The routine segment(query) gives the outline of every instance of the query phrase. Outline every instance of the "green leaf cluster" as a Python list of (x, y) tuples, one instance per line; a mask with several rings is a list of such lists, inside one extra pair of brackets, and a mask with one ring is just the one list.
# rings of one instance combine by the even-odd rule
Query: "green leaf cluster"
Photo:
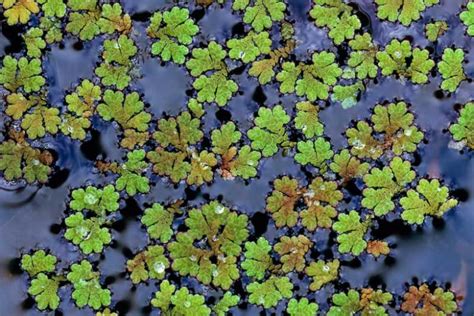
[(459, 117), (456, 123), (451, 125), (449, 129), (455, 141), (460, 141), (465, 142), (468, 148), (474, 149), (474, 103), (469, 102), (461, 109)]
[(282, 0), (234, 0), (232, 8), (235, 10), (246, 10), (243, 18), (243, 22), (252, 26), (252, 27), (256, 32), (260, 32), (266, 29), (270, 29), (274, 22), (280, 22), (285, 18), (286, 3)]
[(374, 0), (378, 7), (377, 14), (378, 18), (392, 22), (398, 21), (405, 26), (409, 25), (414, 21), (420, 19), (421, 13), (430, 7), (434, 5), (439, 3), (439, 0), (420, 0), (410, 1), (388, 0)]
[(90, 262), (86, 260), (83, 260), (79, 263), (75, 263), (70, 267), (70, 271), (67, 275), (67, 279), (73, 286), (72, 297), (78, 307), (81, 308), (85, 306), (88, 306), (95, 310), (97, 310), (104, 306), (108, 306), (111, 302), (111, 291), (101, 286), (99, 278), (100, 276), (98, 272), (94, 271)]
[(246, 215), (240, 215), (224, 206), (215, 200), (197, 209), (190, 210), (185, 221), (188, 231), (178, 233), (175, 240), (167, 245), (173, 262), (171, 267), (182, 276), (190, 275), (196, 277), (202, 284), (210, 284), (227, 290), (240, 276), (236, 258), (241, 254), (241, 248), (249, 233), (247, 227), (248, 219)]
[(309, 13), (314, 20), (316, 26), (321, 27), (327, 27), (329, 31), (328, 35), (334, 42), (337, 45), (341, 44), (344, 40), (353, 38), (356, 31), (361, 28), (361, 23), (357, 15), (353, 13), (353, 8), (342, 0), (314, 0), (314, 5), (312, 9)]
[(287, 226), (294, 227), (297, 223), (299, 218), (301, 218), (301, 224), (310, 231), (314, 231), (317, 227), (326, 228), (330, 228), (332, 224), (332, 220), (337, 214), (336, 207), (342, 199), (343, 195), (339, 189), (337, 182), (324, 180), (322, 177), (318, 177), (313, 180), (307, 188), (300, 187), (297, 180), (286, 176), (275, 180), (273, 184), (275, 189), (267, 199), (266, 204), (266, 210), (271, 213), (277, 227)]
[[(233, 95), (238, 89), (236, 82), (229, 78), (229, 72), (225, 60), (227, 53), (218, 42), (211, 41), (206, 48), (197, 48), (193, 49), (191, 58), (185, 63), (192, 76), (197, 78), (192, 85), (197, 92), (197, 100), (200, 102), (215, 102), (218, 106), (222, 106), (226, 105)], [(235, 46), (235, 50), (230, 53), (234, 58), (236, 53), (238, 42), (231, 42), (231, 47)], [(264, 49), (262, 45), (261, 49)]]
[(335, 62), (335, 54), (330, 52), (323, 51), (312, 54), (312, 62), (308, 64), (301, 62), (297, 63), (293, 62), (283, 62), (282, 69), (276, 76), (277, 81), (280, 82), (280, 92), (285, 94), (296, 92), (296, 96), (304, 96), (310, 101), (314, 101), (318, 99), (323, 100), (328, 99), (330, 87), (334, 85), (342, 74), (342, 70)]
[(263, 157), (270, 157), (277, 153), (279, 146), (285, 147), (289, 145), (289, 137), (286, 131), (286, 125), (290, 122), (290, 118), (281, 105), (277, 105), (272, 108), (260, 107), (258, 111), (258, 114), (254, 121), (256, 126), (248, 130), (247, 135), (251, 142), (251, 146), (253, 149), (261, 151)]
[(115, 86), (117, 89), (122, 90), (128, 86), (132, 79), (130, 73), (133, 66), (132, 59), (137, 54), (137, 48), (132, 39), (131, 39), (125, 35), (121, 35), (118, 39), (105, 40), (103, 45), (104, 49), (102, 54), (103, 62), (95, 70), (95, 74), (100, 78), (103, 85), (108, 86)]
[(401, 155), (406, 152), (410, 153), (416, 151), (418, 145), (422, 140), (424, 136), (422, 132), (414, 125), (414, 115), (408, 110), (408, 106), (405, 102), (401, 101), (400, 102), (387, 104), (384, 105), (380, 104), (376, 105), (370, 123), (362, 120), (355, 123), (355, 127), (346, 130), (346, 135), (348, 143), (351, 148), (351, 154), (360, 158), (366, 158), (377, 159), (381, 156), (389, 149), (396, 155)]
[(164, 61), (172, 61), (179, 64), (183, 64), (188, 53), (188, 45), (192, 43), (194, 36), (198, 33), (199, 28), (190, 17), (188, 8), (173, 7), (172, 9), (164, 12), (155, 12), (150, 21), (150, 24), (147, 30), (148, 36), (157, 40), (152, 44), (151, 51), (153, 55), (158, 56)]
[(384, 51), (377, 52), (376, 57), (378, 61), (378, 65), (381, 69), (383, 75), (388, 76), (394, 74), (398, 76), (409, 80), (415, 84), (424, 84), (428, 82), (428, 76), (431, 70), (435, 66), (435, 62), (430, 58), (428, 50), (417, 48), (412, 49), (410, 42), (404, 39), (401, 43), (398, 39), (394, 39), (386, 46)]

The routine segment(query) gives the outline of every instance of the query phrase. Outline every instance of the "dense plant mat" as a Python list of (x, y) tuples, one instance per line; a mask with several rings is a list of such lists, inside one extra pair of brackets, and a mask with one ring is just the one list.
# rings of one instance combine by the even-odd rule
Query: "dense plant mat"
[(242, 314), (329, 315), (471, 315), (474, 311), (472, 205), (468, 195), (473, 186), (474, 106), (472, 51), (474, 31), (474, 2), (438, 0), (232, 0), (202, 1), (0, 0), (2, 19), (2, 59), (0, 65), (1, 109), (0, 170), (2, 178), (2, 204), (0, 257), (8, 263), (1, 283), (0, 315), (40, 314), (57, 315), (238, 315)]

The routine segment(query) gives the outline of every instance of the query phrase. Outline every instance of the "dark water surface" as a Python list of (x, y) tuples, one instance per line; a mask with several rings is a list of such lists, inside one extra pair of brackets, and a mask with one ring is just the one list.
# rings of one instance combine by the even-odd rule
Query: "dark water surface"
[[(463, 82), (455, 94), (442, 97), (438, 92), (440, 82), (439, 76), (424, 86), (414, 86), (392, 78), (384, 78), (376, 84), (370, 83), (357, 106), (346, 110), (337, 104), (332, 104), (321, 112), (321, 117), (335, 150), (346, 146), (343, 133), (352, 120), (369, 117), (372, 106), (383, 100), (402, 99), (411, 104), (418, 126), (424, 130), (427, 144), (421, 146), (415, 171), (422, 175), (442, 178), (447, 186), (453, 189), (461, 203), (441, 220), (429, 220), (419, 230), (394, 222), (381, 222), (377, 233), (395, 246), (388, 259), (375, 259), (371, 256), (362, 256), (360, 262), (348, 260), (342, 267), (341, 279), (354, 287), (385, 285), (387, 290), (394, 293), (402, 293), (415, 276), (421, 281), (447, 282), (460, 294), (464, 295), (463, 315), (474, 315), (474, 162), (472, 152), (462, 152), (448, 147), (452, 137), (445, 130), (457, 116), (454, 106), (474, 99), (474, 83)], [(70, 188), (92, 184), (106, 183), (109, 179), (95, 173), (93, 160), (98, 156), (118, 161), (124, 152), (118, 148), (117, 132), (112, 124), (94, 121), (94, 133), (82, 143), (60, 136), (48, 138), (48, 146), (58, 153), (57, 169), (48, 185), (37, 187), (0, 182), (0, 315), (41, 315), (28, 301), (26, 276), (19, 273), (17, 258), (24, 252), (34, 248), (48, 248), (61, 259), (59, 268), (64, 269), (72, 262), (82, 258), (78, 250), (61, 237), (60, 226), (63, 220)], [(112, 305), (118, 312), (129, 315), (158, 314), (149, 310), (150, 298), (157, 288), (154, 281), (134, 287), (124, 274), (127, 255), (137, 252), (147, 245), (147, 237), (138, 220), (145, 206), (153, 202), (167, 203), (185, 197), (190, 205), (198, 205), (207, 199), (221, 198), (227, 204), (248, 215), (251, 220), (251, 232), (262, 234), (271, 242), (286, 232), (277, 228), (264, 212), (266, 195), (271, 191), (270, 181), (283, 174), (295, 177), (304, 183), (305, 175), (293, 159), (280, 154), (262, 161), (259, 178), (246, 183), (242, 180), (226, 181), (216, 176), (214, 183), (193, 191), (182, 184), (176, 187), (164, 180), (155, 179), (157, 183), (150, 193), (122, 204), (120, 225), (112, 229), (114, 245), (106, 248), (102, 256), (91, 256), (99, 262), (99, 269), (113, 294)], [(441, 0), (441, 4), (428, 9), (420, 20), (412, 24), (410, 28), (379, 21), (375, 16), (375, 5), (370, 0), (358, 0), (359, 9), (367, 15), (374, 39), (381, 47), (394, 37), (412, 36), (416, 46), (432, 46), (437, 58), (445, 47), (453, 45), (470, 52), (467, 56), (466, 73), (472, 78), (474, 74), (474, 39), (464, 36), (464, 29), (456, 15), (464, 1), (458, 0)], [(185, 109), (186, 91), (192, 83), (183, 66), (163, 65), (156, 59), (146, 55), (140, 63), (142, 71), (133, 88), (142, 93), (155, 119), (164, 113), (175, 115)], [(61, 106), (65, 94), (82, 78), (91, 77), (99, 56), (101, 38), (88, 42), (78, 49), (73, 38), (65, 38), (64, 46), (54, 45), (47, 54), (45, 68), (51, 93), (50, 103)], [(268, 85), (260, 89), (257, 81), (244, 73), (233, 78), (239, 82), (240, 95), (236, 95), (225, 108), (243, 133), (251, 126), (254, 114), (260, 105), (283, 104), (287, 110), (294, 111), (295, 97), (279, 95), (277, 86)], [(289, 19), (295, 19), (296, 57), (307, 56), (308, 52), (324, 48), (335, 50), (325, 31), (315, 27), (306, 14), (311, 6), (311, 0), (289, 0)], [(202, 40), (216, 40), (221, 42), (232, 35), (232, 27), (241, 20), (227, 6), (211, 6), (199, 23)], [(448, 21), (450, 29), (435, 47), (424, 39), (423, 26), (428, 20), (442, 18)], [(130, 15), (171, 7), (172, 1), (140, 0), (120, 1)], [(71, 287), (65, 287), (60, 309), (64, 315), (94, 315), (91, 309), (77, 309), (70, 298)], [(220, 111), (216, 106), (206, 105), (204, 130), (206, 134), (219, 123)], [(0, 54), (11, 53), (11, 35), (3, 22), (0, 40)], [(145, 22), (134, 22), (136, 42), (146, 46)], [(328, 245), (328, 232), (318, 232), (313, 237), (317, 249), (323, 251)], [(232, 309), (234, 315), (254, 315), (262, 309), (250, 306)], [(192, 278), (183, 278), (182, 285), (202, 289)], [(330, 286), (316, 295), (321, 302), (330, 294)], [(316, 297), (302, 285), (296, 293)], [(265, 99), (254, 97), (257, 89), (264, 94)], [(298, 285), (298, 278), (294, 276), (293, 281)], [(321, 303), (320, 310), (328, 307)]]

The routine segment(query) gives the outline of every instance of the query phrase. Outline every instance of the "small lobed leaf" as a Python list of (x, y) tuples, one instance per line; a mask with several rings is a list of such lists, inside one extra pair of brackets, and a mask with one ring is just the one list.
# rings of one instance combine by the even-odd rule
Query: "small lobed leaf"
[(256, 282), (250, 283), (247, 287), (247, 291), (250, 293), (249, 298), (249, 302), (253, 304), (260, 305), (267, 309), (273, 307), (277, 305), (279, 301), (285, 298), (291, 298), (292, 294), (293, 286), (288, 277), (281, 277), (271, 276), (269, 279), (261, 283)]
[(317, 303), (310, 303), (308, 299), (306, 298), (302, 298), (299, 300), (292, 298), (288, 303), (286, 311), (290, 316), (312, 316), (316, 315), (317, 310), (318, 311), (319, 307)]
[(138, 283), (146, 281), (149, 279), (163, 279), (165, 275), (165, 270), (171, 266), (164, 252), (164, 247), (157, 245), (147, 247), (147, 249), (137, 254), (134, 258), (127, 261), (127, 269), (130, 274), (130, 277), (133, 283), (137, 284)]
[(339, 245), (338, 249), (342, 253), (351, 253), (356, 256), (362, 253), (367, 247), (367, 243), (364, 238), (370, 224), (370, 218), (366, 219), (365, 221), (361, 221), (359, 214), (353, 210), (346, 214), (339, 214), (337, 222), (334, 223), (332, 227), (339, 234), (337, 238)]
[(407, 221), (410, 224), (421, 224), (424, 222), (425, 216), (430, 216), (441, 217), (446, 212), (457, 205), (458, 201), (455, 198), (449, 199), (449, 191), (447, 187), (441, 186), (439, 181), (436, 179), (429, 181), (423, 178), (418, 184), (415, 190), (411, 189), (408, 191), (406, 196), (400, 199), (400, 203), (403, 209), (401, 216), (403, 220)]
[(469, 102), (461, 109), (459, 117), (456, 123), (451, 125), (449, 129), (455, 141), (460, 141), (465, 142), (468, 148), (474, 149), (474, 103)]
[(92, 270), (92, 265), (87, 260), (83, 260), (79, 263), (76, 263), (71, 266), (70, 271), (67, 275), (67, 279), (72, 283), (73, 287), (72, 297), (78, 307), (80, 308), (87, 306), (97, 310), (104, 306), (108, 306), (111, 302), (111, 291), (102, 287), (99, 281), (99, 273)]
[(438, 286), (433, 292), (426, 283), (422, 285), (418, 287), (412, 285), (404, 295), (404, 300), (401, 306), (401, 310), (408, 313), (423, 315), (448, 315), (454, 313), (458, 308), (454, 293), (450, 291), (446, 291)]
[(308, 276), (312, 278), (312, 282), (310, 283), (309, 287), (311, 291), (317, 291), (321, 289), (325, 285), (333, 281), (338, 279), (339, 273), (340, 264), (339, 260), (335, 259), (336, 260), (329, 261), (319, 260), (315, 262), (312, 262), (306, 267), (305, 272)]
[(52, 272), (55, 270), (57, 259), (54, 255), (48, 254), (43, 250), (41, 249), (36, 251), (32, 254), (26, 254), (22, 256), (21, 261), (21, 268), (28, 273), (30, 277), (34, 277), (40, 273), (47, 273)]

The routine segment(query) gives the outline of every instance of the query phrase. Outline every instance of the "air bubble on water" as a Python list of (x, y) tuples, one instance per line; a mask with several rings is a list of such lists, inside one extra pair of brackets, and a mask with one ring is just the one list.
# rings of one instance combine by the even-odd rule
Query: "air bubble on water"
[(215, 213), (218, 214), (222, 214), (224, 211), (225, 209), (226, 208), (221, 205), (219, 205), (215, 207)]
[(359, 139), (355, 139), (352, 143), (352, 144), (356, 150), (357, 149), (362, 150), (365, 146), (366, 145), (362, 143)]
[(329, 272), (330, 271), (330, 267), (328, 265), (324, 265), (322, 269), (324, 272)]
[(165, 270), (165, 266), (162, 262), (158, 262), (156, 263), (155, 263), (153, 267), (155, 271), (159, 274), (163, 273)]

